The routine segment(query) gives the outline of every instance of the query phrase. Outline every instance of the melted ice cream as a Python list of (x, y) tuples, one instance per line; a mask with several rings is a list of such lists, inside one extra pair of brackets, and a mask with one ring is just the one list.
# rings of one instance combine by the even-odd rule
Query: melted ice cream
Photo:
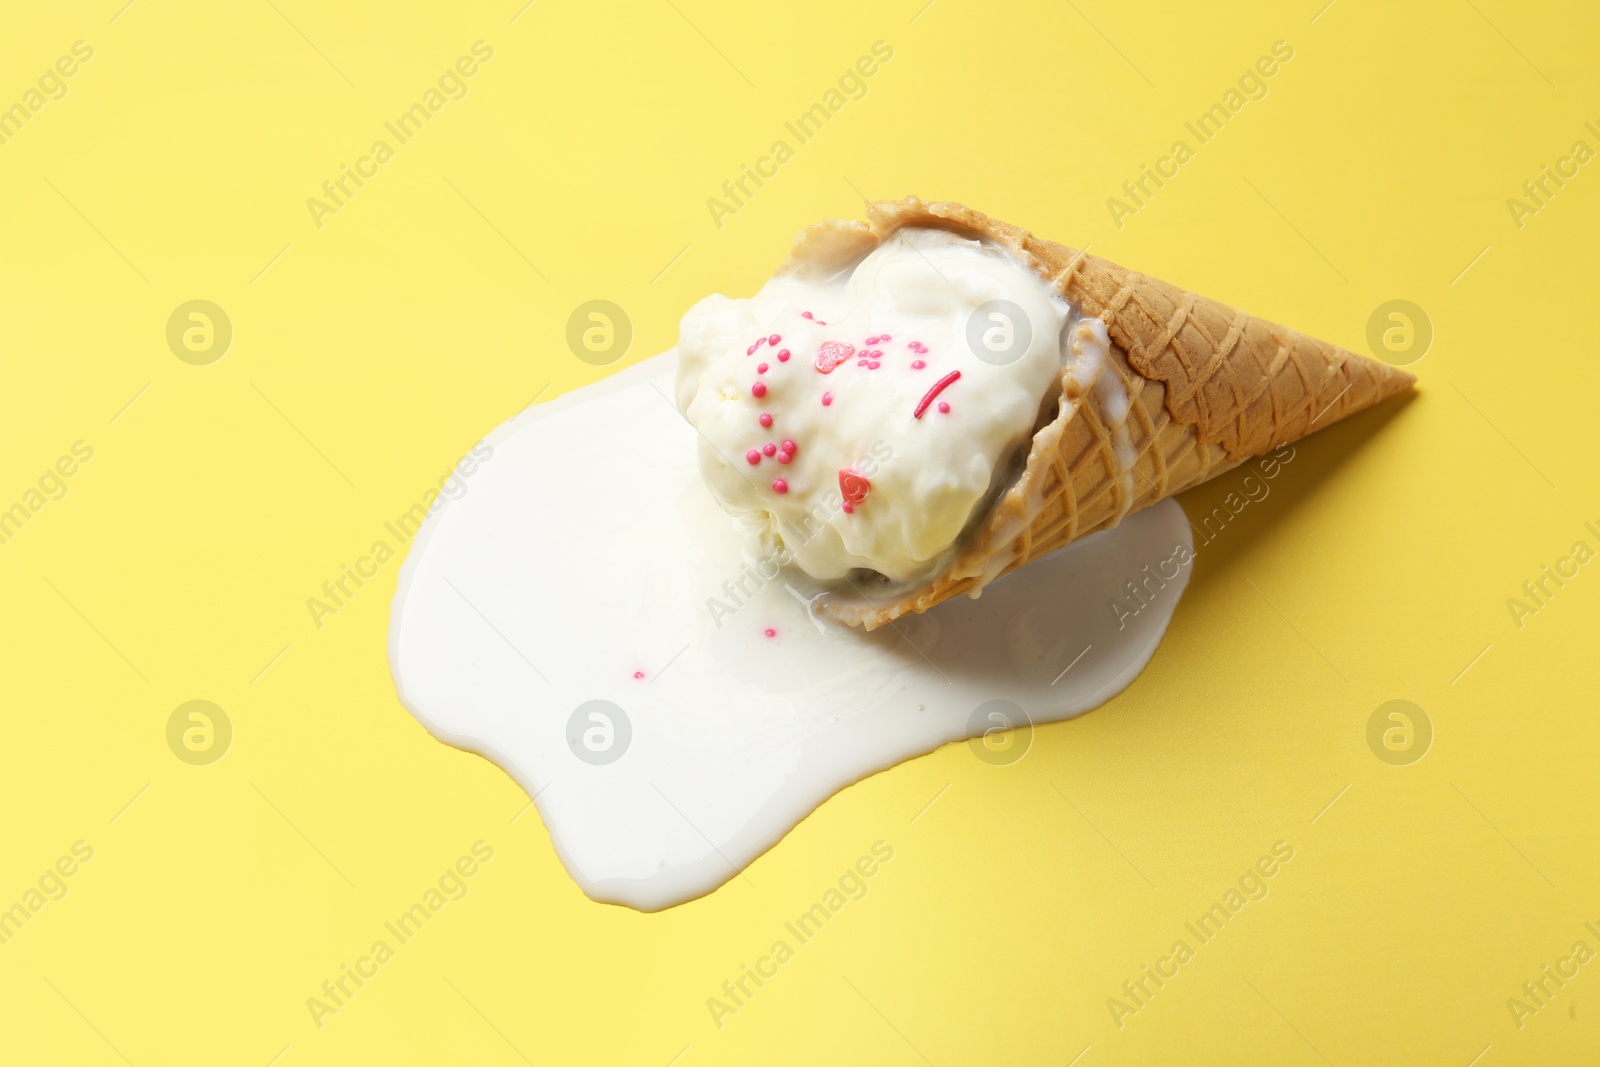
[(945, 562), (962, 531), (997, 490), (996, 473), (1029, 438), (1063, 370), (1062, 331), (1073, 309), (1005, 249), (939, 230), (909, 229), (896, 232), (851, 269), (821, 280), (780, 273), (749, 300), (712, 296), (695, 305), (681, 322), (676, 399), (699, 434), (700, 467), (710, 491), (728, 512), (745, 518), (757, 541), (819, 580), (839, 580), (861, 567), (903, 584), (925, 577)]
[(673, 405), (674, 363), (670, 353), (521, 415), (489, 435), (495, 459), (474, 476), (468, 493), (429, 518), (403, 566), (392, 614), (389, 657), (401, 700), (438, 738), (493, 759), (534, 798), (563, 863), (590, 897), (652, 911), (707, 893), (734, 876), (835, 791), (896, 763), (1009, 723), (1062, 720), (1097, 706), (1125, 688), (1154, 653), (1186, 582), (1193, 543), (1179, 505), (1168, 500), (993, 583), (981, 600), (956, 600), (871, 633), (821, 622), (767, 561), (740, 554), (747, 543), (702, 484), (694, 459), (697, 434)]

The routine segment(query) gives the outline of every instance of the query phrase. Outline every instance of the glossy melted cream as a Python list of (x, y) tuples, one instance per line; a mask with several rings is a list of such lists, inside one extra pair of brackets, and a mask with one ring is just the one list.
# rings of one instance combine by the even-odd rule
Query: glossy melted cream
[(1135, 614), (1127, 583), (1192, 556), (1190, 529), (1178, 504), (1168, 500), (993, 583), (979, 600), (959, 599), (870, 633), (821, 622), (810, 613), (805, 592), (746, 556), (736, 523), (713, 502), (696, 469), (696, 434), (673, 404), (673, 352), (520, 415), (489, 435), (494, 457), (473, 475), (468, 492), (429, 518), (404, 564), (392, 612), (388, 650), (401, 701), (440, 739), (497, 762), (534, 798), (562, 861), (589, 897), (649, 911), (692, 899), (728, 881), (837, 790), (897, 763), (1007, 724), (1061, 720), (1094, 708), (1125, 688), (1153, 655), (1189, 576), (1186, 565), (1157, 588), (1146, 582)]

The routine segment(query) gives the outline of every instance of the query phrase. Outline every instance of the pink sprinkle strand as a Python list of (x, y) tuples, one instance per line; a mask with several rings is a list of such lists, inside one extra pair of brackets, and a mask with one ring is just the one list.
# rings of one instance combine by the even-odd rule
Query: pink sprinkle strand
[(752, 395), (758, 398), (764, 397), (768, 389), (764, 383), (758, 381), (753, 384), (751, 389)]
[(758, 450), (752, 449), (746, 452), (745, 458), (750, 465), (758, 465), (761, 459), (761, 454)]
[(817, 370), (824, 374), (828, 374), (853, 355), (855, 351), (854, 346), (845, 341), (829, 340), (822, 343), (815, 358), (814, 363)]
[(772, 487), (775, 493), (782, 495), (787, 493), (788, 489), (787, 482), (783, 479), (779, 478), (774, 480)]
[(762, 427), (767, 428), (771, 426), (773, 421), (772, 417), (770, 413), (762, 413), (759, 417), (758, 421)]
[(914, 418), (920, 419), (928, 407), (942, 391), (961, 377), (961, 371), (955, 370), (938, 380), (929, 390), (917, 405), (914, 411)]
[(787, 362), (790, 357), (790, 351), (787, 349), (782, 349), (777, 354), (777, 359), (781, 362)]
[(747, 348), (747, 355), (753, 355), (756, 349), (756, 345), (752, 345)]
[(938, 405), (938, 411), (943, 414), (948, 414), (950, 411), (950, 405), (946, 402), (941, 401)]

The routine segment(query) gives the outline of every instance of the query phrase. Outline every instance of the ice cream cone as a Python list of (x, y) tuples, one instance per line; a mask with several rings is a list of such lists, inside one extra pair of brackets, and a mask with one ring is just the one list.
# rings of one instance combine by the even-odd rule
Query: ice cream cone
[(1119, 376), (1129, 404), (1125, 420), (1103, 409), (1099, 391), (1063, 372), (1060, 403), (1035, 431), (1024, 469), (969, 529), (950, 560), (934, 577), (908, 590), (858, 582), (821, 598), (816, 610), (834, 620), (873, 629), (962, 593), (976, 596), (987, 582), (1067, 543), (1120, 522), (1123, 517), (1410, 388), (1415, 376), (1071, 248), (1045, 240), (959, 204), (909, 199), (868, 203), (869, 222), (824, 222), (801, 233), (787, 269), (801, 273), (838, 270), (902, 228), (931, 226), (982, 238), (1008, 248), (1072, 303), (1081, 317), (1101, 319), (1111, 342), (1105, 372)]

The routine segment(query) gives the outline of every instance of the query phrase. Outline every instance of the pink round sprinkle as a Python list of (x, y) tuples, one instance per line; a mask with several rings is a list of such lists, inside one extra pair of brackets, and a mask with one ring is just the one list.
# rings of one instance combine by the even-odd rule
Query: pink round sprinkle
[(814, 317), (810, 311), (802, 311), (801, 314), (802, 318), (811, 319)]
[(867, 364), (868, 368), (875, 370), (880, 368), (881, 364), (879, 361), (874, 360)]
[(766, 373), (769, 369), (769, 364), (765, 362), (758, 364), (758, 373)]
[(923, 369), (926, 365), (924, 361), (920, 360), (915, 360), (910, 365), (912, 369)]
[(788, 489), (787, 482), (783, 479), (779, 478), (774, 480), (772, 487), (775, 492), (781, 495), (787, 493)]
[(778, 449), (776, 445), (770, 442), (762, 446), (761, 453), (769, 457), (774, 456)]
[(780, 362), (787, 362), (790, 357), (790, 351), (787, 349), (782, 349), (777, 353), (777, 357)]
[(781, 442), (780, 449), (792, 453), (790, 454), (797, 452), (797, 447), (794, 441), (786, 439)]
[(752, 465), (758, 464), (761, 458), (761, 454), (758, 450), (752, 449), (746, 452), (745, 457), (748, 463)]
[(756, 345), (752, 345), (747, 348), (747, 355), (752, 355), (756, 349)]
[(868, 365), (868, 361), (863, 359), (856, 362), (857, 367), (864, 367)]
[(790, 451), (780, 450), (777, 454), (776, 459), (782, 464), (789, 464), (792, 460), (794, 454)]
[(781, 336), (775, 333), (766, 338), (768, 344), (775, 346), (781, 341)]
[(845, 502), (842, 506), (842, 510), (847, 514), (853, 513), (854, 507), (849, 502)]
[(763, 631), (767, 637), (772, 638), (776, 637), (777, 631), (773, 628), (768, 628)]
[(755, 397), (760, 398), (766, 395), (767, 389), (764, 383), (758, 381), (753, 384), (751, 391)]
[(870, 359), (881, 358), (882, 354), (881, 350), (873, 350), (863, 353)]
[(773, 421), (772, 416), (768, 413), (762, 413), (758, 420), (761, 426), (765, 428), (771, 426)]
[(833, 401), (833, 394), (830, 392), (825, 392), (821, 400), (822, 406), (830, 406)]
[(950, 405), (946, 402), (941, 401), (937, 406), (940, 413), (949, 413), (950, 409)]
[(877, 336), (873, 336), (866, 339), (865, 344), (869, 346), (879, 343), (881, 339)]
[(892, 338), (890, 335), (884, 334), (879, 336), (879, 342), (881, 343), (890, 341)]

